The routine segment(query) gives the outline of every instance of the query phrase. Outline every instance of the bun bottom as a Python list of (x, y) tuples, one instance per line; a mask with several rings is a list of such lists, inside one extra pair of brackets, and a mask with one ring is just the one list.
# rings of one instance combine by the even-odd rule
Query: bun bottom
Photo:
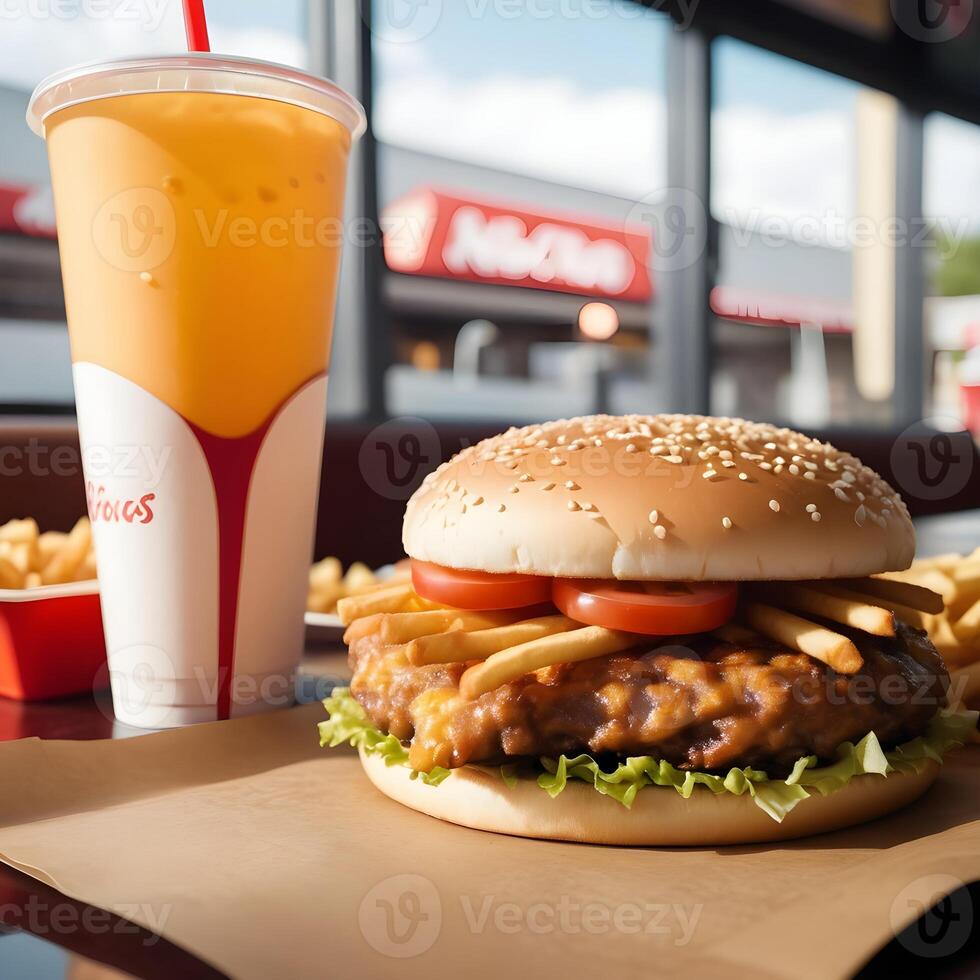
[(468, 767), (454, 771), (451, 777), (435, 788), (410, 778), (410, 770), (401, 765), (387, 767), (382, 758), (359, 751), (361, 763), (371, 782), (385, 795), (410, 808), (448, 822), (475, 829), (523, 837), (628, 846), (714, 846), (781, 841), (844, 828), (884, 816), (916, 800), (931, 786), (939, 772), (939, 765), (931, 760), (920, 774), (863, 775), (854, 778), (845, 788), (825, 797), (816, 794), (798, 804), (780, 824), (757, 807), (749, 795), (715, 794), (699, 786), (688, 800), (666, 787), (641, 791), (629, 810), (583, 783), (571, 781), (554, 800), (531, 780), (521, 780), (510, 789), (495, 775)]

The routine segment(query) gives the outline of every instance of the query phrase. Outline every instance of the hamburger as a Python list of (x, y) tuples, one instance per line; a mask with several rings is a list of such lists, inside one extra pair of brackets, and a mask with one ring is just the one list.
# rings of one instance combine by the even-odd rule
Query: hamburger
[(383, 793), (415, 810), (468, 827), (532, 837), (631, 845), (719, 845), (783, 839), (835, 829), (883, 815), (917, 799), (936, 778), (943, 753), (964, 741), (977, 715), (947, 710), (948, 670), (922, 628), (943, 605), (940, 595), (886, 575), (909, 566), (915, 550), (914, 528), (902, 499), (880, 476), (849, 454), (789, 429), (729, 418), (659, 415), (578, 418), (513, 429), (464, 450), (428, 476), (407, 505), (402, 536), (412, 575), (340, 602), (353, 681), (327, 699), (321, 743), (356, 745), (366, 775)]

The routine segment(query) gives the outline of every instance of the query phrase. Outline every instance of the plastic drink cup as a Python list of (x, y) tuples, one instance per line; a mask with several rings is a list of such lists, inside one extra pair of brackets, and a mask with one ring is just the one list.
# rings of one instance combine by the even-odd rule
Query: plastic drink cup
[(91, 65), (54, 76), (37, 87), (28, 110), (29, 125), (47, 139), (67, 310), (83, 465), (96, 548), (114, 711), (125, 724), (156, 728), (220, 719), (291, 704), (303, 639), (303, 620), (322, 453), (328, 360), (343, 229), (342, 206), (349, 148), (365, 127), (362, 107), (333, 84), (283, 66), (205, 53)]

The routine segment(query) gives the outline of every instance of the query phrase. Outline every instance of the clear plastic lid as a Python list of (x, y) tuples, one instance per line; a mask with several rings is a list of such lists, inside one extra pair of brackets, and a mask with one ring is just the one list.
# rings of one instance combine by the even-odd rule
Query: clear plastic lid
[(337, 120), (350, 131), (352, 139), (360, 137), (367, 126), (363, 106), (332, 82), (285, 65), (231, 56), (206, 53), (184, 53), (137, 59), (123, 59), (82, 65), (53, 74), (39, 84), (32, 95), (27, 112), (28, 126), (39, 135), (44, 136), (44, 122), (51, 113), (88, 101), (124, 95), (160, 92), (201, 92), (243, 95), (280, 101), (317, 111)]

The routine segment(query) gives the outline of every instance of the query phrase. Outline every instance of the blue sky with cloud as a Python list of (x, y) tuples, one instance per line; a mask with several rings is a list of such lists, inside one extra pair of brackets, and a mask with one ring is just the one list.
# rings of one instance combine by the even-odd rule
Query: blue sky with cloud
[[(376, 0), (376, 129), (384, 141), (627, 197), (654, 195), (666, 184), (666, 39), (673, 27), (666, 16), (620, 0), (602, 4), (589, 0)], [(719, 40), (714, 51), (715, 209), (725, 216), (759, 212), (786, 216), (853, 209), (855, 84), (730, 40)], [(28, 89), (51, 70), (94, 58), (178, 50), (184, 45), (179, 0), (136, 0), (144, 20), (9, 16), (28, 0), (8, 0), (0, 30), (0, 83)], [(306, 64), (305, 0), (207, 0), (214, 49), (302, 65)], [(928, 213), (964, 215), (980, 229), (980, 129), (938, 116), (927, 123), (926, 203)]]

